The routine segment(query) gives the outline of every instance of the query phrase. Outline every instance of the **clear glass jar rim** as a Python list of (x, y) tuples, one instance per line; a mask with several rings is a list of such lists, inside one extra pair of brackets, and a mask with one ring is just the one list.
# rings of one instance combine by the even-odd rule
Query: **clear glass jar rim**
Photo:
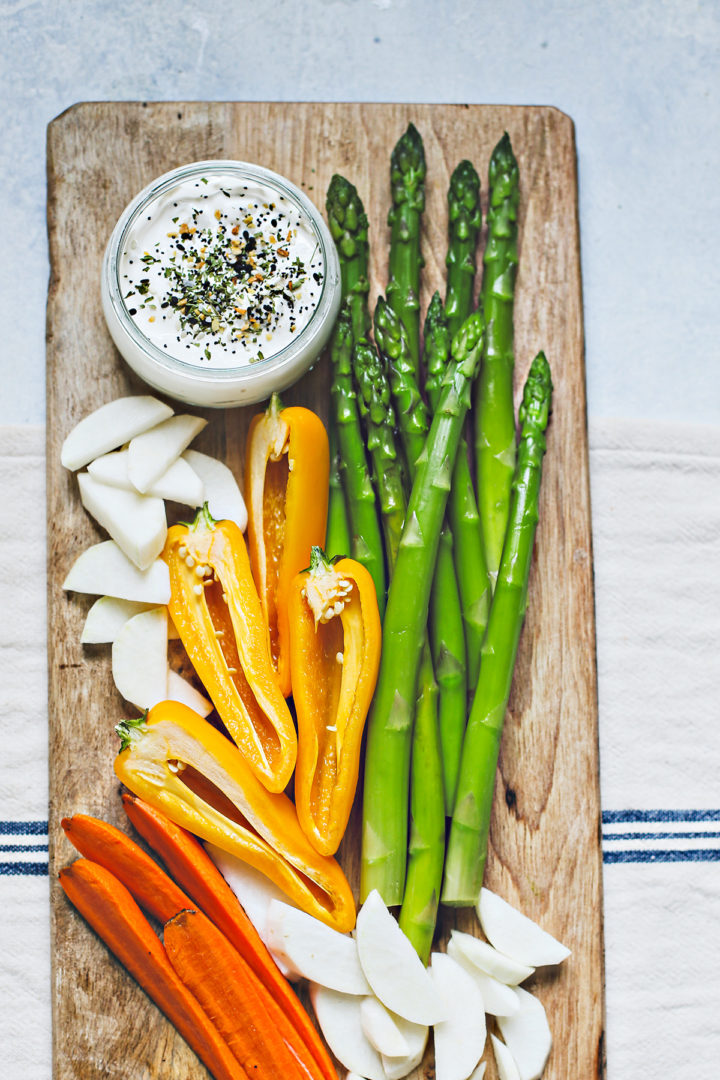
[[(166, 370), (193, 381), (214, 383), (234, 381), (240, 383), (250, 382), (260, 372), (267, 373), (291, 363), (296, 356), (310, 348), (314, 339), (321, 333), (325, 318), (332, 307), (333, 295), (339, 284), (340, 273), (338, 256), (327, 226), (319, 211), (305, 193), (284, 176), (257, 164), (229, 159), (211, 159), (193, 162), (164, 173), (149, 184), (126, 206), (112, 232), (106, 248), (103, 263), (103, 272), (112, 309), (123, 330), (153, 361)], [(274, 189), (291, 200), (307, 219), (320, 244), (325, 270), (320, 296), (315, 310), (294, 341), (266, 359), (226, 368), (204, 368), (177, 358), (160, 349), (137, 327), (123, 301), (120, 280), (120, 255), (130, 230), (145, 207), (174, 185), (204, 172), (236, 174), (239, 179), (254, 180)]]

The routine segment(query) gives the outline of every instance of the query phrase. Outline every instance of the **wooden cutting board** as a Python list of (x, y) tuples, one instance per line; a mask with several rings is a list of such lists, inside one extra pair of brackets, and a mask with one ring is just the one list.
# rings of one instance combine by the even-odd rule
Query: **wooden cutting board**
[[(543, 347), (552, 366), (555, 389), (529, 604), (502, 747), (486, 882), (569, 945), (573, 956), (558, 970), (541, 970), (531, 982), (546, 1007), (555, 1041), (546, 1080), (587, 1080), (604, 1075), (602, 908), (594, 616), (575, 148), (572, 121), (554, 109), (530, 107), (255, 103), (92, 103), (75, 106), (53, 121), (48, 132), (48, 218), (51, 264), (47, 322), (47, 452), (50, 776), (50, 865), (51, 869), (55, 1080), (175, 1077), (189, 1080), (207, 1075), (199, 1062), (69, 905), (57, 883), (57, 871), (75, 855), (60, 829), (61, 816), (86, 811), (127, 829), (111, 764), (119, 744), (112, 728), (123, 715), (133, 713), (112, 687), (108, 646), (81, 647), (80, 632), (91, 598), (63, 593), (60, 585), (79, 552), (103, 536), (81, 507), (75, 479), (60, 466), (61, 440), (83, 415), (116, 396), (144, 391), (112, 346), (101, 312), (99, 283), (102, 254), (113, 225), (127, 202), (154, 177), (180, 164), (207, 157), (257, 161), (291, 178), (321, 207), (332, 172), (342, 172), (359, 187), (371, 224), (371, 301), (386, 283), (389, 151), (410, 120), (424, 137), (428, 165), (427, 206), (424, 222), (423, 312), (435, 288), (444, 289), (448, 178), (457, 161), (468, 156), (479, 170), (486, 196), (488, 156), (505, 129), (510, 133), (521, 172), (520, 251), (516, 314), (517, 391), (534, 354)], [(239, 474), (250, 409), (206, 413), (211, 421), (196, 446), (225, 459)], [(325, 361), (284, 397), (326, 414), (328, 381)], [(340, 855), (352, 882), (357, 882), (360, 822), (356, 812)], [(442, 913), (441, 929), (477, 927), (473, 911)], [(434, 1076), (430, 1050), (417, 1078)]]

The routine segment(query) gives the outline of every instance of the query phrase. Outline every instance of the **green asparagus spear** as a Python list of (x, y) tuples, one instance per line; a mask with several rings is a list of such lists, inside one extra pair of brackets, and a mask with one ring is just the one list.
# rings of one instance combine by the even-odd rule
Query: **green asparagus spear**
[(351, 314), (352, 335), (355, 341), (366, 337), (370, 327), (370, 318), (367, 305), (368, 287), (368, 222), (362, 202), (355, 186), (342, 176), (335, 174), (332, 178), (326, 195), (326, 209), (330, 231), (338, 251), (341, 273), (341, 292), (343, 303), (347, 297)]
[(448, 194), (449, 228), (449, 246), (446, 258), (447, 276), (445, 307), (451, 335), (455, 333), (473, 307), (473, 292), (476, 269), (476, 249), (481, 226), (480, 181), (477, 172), (470, 161), (462, 160), (452, 174)]
[(476, 391), (475, 412), (475, 448), (479, 508), (488, 569), (494, 586), (503, 549), (516, 456), (516, 435), (513, 400), (513, 312), (514, 290), (518, 259), (517, 242), (517, 216), (519, 197), (519, 170), (506, 132), (492, 153), (489, 170), (488, 238), (485, 251), (481, 301), (487, 325), (485, 353)]
[[(338, 251), (341, 270), (341, 291), (342, 303), (349, 302), (353, 338), (364, 337), (369, 327), (369, 315), (367, 306), (368, 222), (356, 188), (342, 176), (335, 174), (332, 179), (326, 197), (326, 208), (330, 230)], [(351, 553), (351, 542), (348, 512), (342, 486), (337, 433), (331, 410), (328, 433), (330, 446), (330, 475), (328, 517), (325, 550), (331, 556)]]
[[(451, 815), (467, 707), (466, 650), (461, 603), (453, 558), (453, 536), (446, 524), (442, 531), (431, 595), (429, 629), (435, 673), (439, 689), (439, 711), (446, 812)], [(380, 351), (387, 357), (393, 395), (397, 406), (399, 425), (409, 466), (410, 478), (414, 476), (416, 460), (423, 450), (429, 426), (429, 415), (415, 379), (403, 326), (387, 303), (379, 297), (374, 314), (375, 335)]]
[(325, 544), (325, 550), (329, 558), (349, 554), (351, 550), (350, 528), (342, 483), (336, 426), (331, 417), (328, 428), (330, 463), (328, 513)]
[(341, 473), (352, 537), (352, 555), (368, 569), (374, 580), (381, 617), (384, 611), (386, 586), (382, 538), (378, 519), (376, 499), (367, 464), (356, 396), (352, 380), (352, 335), (350, 311), (347, 306), (340, 310), (330, 350), (333, 373), (331, 388), (331, 420), (337, 434)]
[(375, 887), (388, 905), (400, 903), (403, 897), (408, 836), (408, 795), (412, 734), (412, 720), (432, 582), (454, 458), (469, 403), (470, 387), (478, 366), (483, 337), (483, 320), (480, 313), (473, 313), (453, 339), (452, 360), (445, 377), (442, 393), (423, 452), (419, 458), (390, 590), (383, 630), (383, 648), (378, 682), (369, 721), (365, 769), (361, 893), (364, 898)]
[(426, 165), (422, 139), (414, 125), (410, 124), (393, 149), (391, 160), (391, 183), (392, 205), (387, 219), (390, 229), (389, 279), (386, 292), (388, 302), (400, 319), (405, 329), (416, 380), (419, 375), (419, 319), (420, 273), (423, 263), (420, 248), (421, 216), (424, 210)]
[(371, 460), (385, 538), (386, 559), (390, 576), (395, 563), (405, 517), (406, 501), (400, 457), (396, 449), (394, 429), (395, 419), (390, 389), (384, 366), (374, 347), (368, 342), (362, 340), (356, 343), (353, 355), (353, 366), (360, 410), (367, 434), (367, 445)]
[[(454, 541), (454, 561), (462, 609), (467, 656), (467, 674), (468, 686), (474, 687), (478, 677), (481, 647), (489, 611), (491, 591), (486, 563), (479, 516), (468, 460), (466, 443), (463, 437), (456, 458), (448, 507), (448, 517)], [(428, 308), (425, 324), (425, 356), (428, 372), (426, 388), (432, 409), (437, 399), (437, 387), (447, 363), (450, 337), (447, 317), (437, 292)], [(447, 767), (452, 767), (455, 778), (459, 759), (458, 742), (453, 742), (455, 756), (449, 757), (450, 748), (447, 754)]]
[(552, 387), (549, 365), (541, 352), (533, 361), (525, 387), (520, 413), (521, 434), (505, 543), (483, 648), (480, 674), (464, 740), (456, 804), (451, 826), (442, 897), (444, 903), (465, 907), (476, 902), (482, 882), (487, 853), (488, 834), (500, 741), (511, 685), (518, 644), (526, 608), (528, 582), (538, 511), (539, 492)]
[[(412, 741), (410, 810), (411, 820), (406, 887), (399, 923), (425, 963), (432, 943), (439, 901), (445, 842), (445, 803), (438, 737), (437, 690), (431, 657), (426, 641), (421, 660)], [(406, 502), (402, 471), (394, 437), (394, 414), (387, 375), (376, 349), (361, 341), (354, 350), (354, 371), (364, 415), (368, 441), (384, 527), (387, 559), (390, 578), (396, 561), (406, 510)]]
[(428, 959), (435, 930), (442, 878), (445, 849), (445, 812), (438, 726), (438, 695), (427, 637), (422, 650), (418, 683), (419, 691), (416, 703), (411, 758), (410, 833), (405, 890), (398, 923), (426, 965)]

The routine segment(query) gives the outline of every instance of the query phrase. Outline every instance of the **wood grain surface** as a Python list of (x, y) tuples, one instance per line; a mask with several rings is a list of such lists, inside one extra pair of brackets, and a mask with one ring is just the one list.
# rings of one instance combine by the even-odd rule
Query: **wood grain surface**
[[(112, 227), (127, 202), (156, 175), (197, 158), (231, 158), (258, 162), (291, 178), (321, 207), (332, 172), (342, 172), (359, 187), (371, 224), (371, 299), (384, 289), (388, 257), (389, 151), (410, 120), (424, 137), (428, 167), (427, 200), (423, 237), (423, 312), (434, 289), (444, 290), (448, 175), (463, 156), (475, 162), (487, 195), (487, 162), (504, 129), (510, 133), (521, 174), (520, 251), (516, 313), (516, 384), (518, 395), (532, 356), (542, 347), (551, 363), (555, 389), (529, 603), (502, 746), (486, 882), (569, 945), (573, 955), (561, 968), (540, 970), (531, 982), (547, 1009), (554, 1039), (546, 1080), (590, 1080), (604, 1075), (602, 910), (594, 615), (575, 151), (572, 121), (554, 109), (535, 107), (250, 103), (92, 103), (75, 106), (51, 123), (48, 134), (48, 217), (51, 263), (47, 324), (47, 449), (50, 775), (50, 868), (52, 884), (54, 1063), (55, 1080), (170, 1077), (191, 1080), (208, 1075), (195, 1057), (69, 905), (55, 879), (74, 854), (61, 831), (60, 818), (75, 812), (92, 813), (127, 829), (111, 764), (118, 747), (113, 724), (132, 711), (112, 687), (108, 646), (81, 647), (79, 634), (92, 598), (62, 592), (61, 583), (80, 550), (104, 537), (81, 508), (75, 479), (60, 466), (61, 440), (83, 415), (116, 396), (144, 391), (114, 349), (102, 318), (99, 283), (102, 254)], [(211, 422), (195, 445), (223, 457), (239, 475), (250, 409), (207, 413)], [(309, 405), (326, 417), (328, 380), (325, 360), (284, 397)], [(359, 823), (357, 807), (340, 855), (352, 883), (358, 881)], [(441, 932), (478, 927), (472, 910), (442, 912)], [(415, 1077), (434, 1077), (431, 1050)]]

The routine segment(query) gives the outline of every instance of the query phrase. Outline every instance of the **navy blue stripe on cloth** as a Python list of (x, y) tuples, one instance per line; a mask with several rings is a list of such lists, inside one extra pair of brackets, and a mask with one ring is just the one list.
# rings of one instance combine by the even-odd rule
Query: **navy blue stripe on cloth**
[(0, 820), (0, 835), (48, 835), (48, 821), (18, 821)]
[[(633, 810), (602, 811), (604, 864), (643, 863), (720, 862), (720, 850), (716, 842), (720, 837), (720, 832), (712, 828), (713, 823), (720, 822), (720, 809), (673, 809)], [(624, 824), (631, 827), (621, 831), (612, 831), (605, 827)], [(671, 826), (694, 825), (691, 830)], [(633, 830), (632, 825), (641, 825), (642, 829)], [(656, 845), (662, 841), (662, 848)]]
[(720, 862), (720, 849), (693, 849), (691, 850), (643, 850), (621, 851), (604, 851), (603, 856), (603, 862), (607, 864), (628, 863), (632, 862), (639, 863), (705, 862)]
[(0, 852), (17, 853), (27, 852), (48, 851), (48, 843), (39, 843), (37, 844), (0, 844)]
[(608, 824), (638, 822), (681, 822), (720, 821), (720, 809), (694, 810), (636, 810), (602, 811), (602, 824)]
[(48, 861), (40, 863), (24, 863), (20, 862), (14, 863), (0, 862), (0, 876), (47, 876), (49, 872)]

